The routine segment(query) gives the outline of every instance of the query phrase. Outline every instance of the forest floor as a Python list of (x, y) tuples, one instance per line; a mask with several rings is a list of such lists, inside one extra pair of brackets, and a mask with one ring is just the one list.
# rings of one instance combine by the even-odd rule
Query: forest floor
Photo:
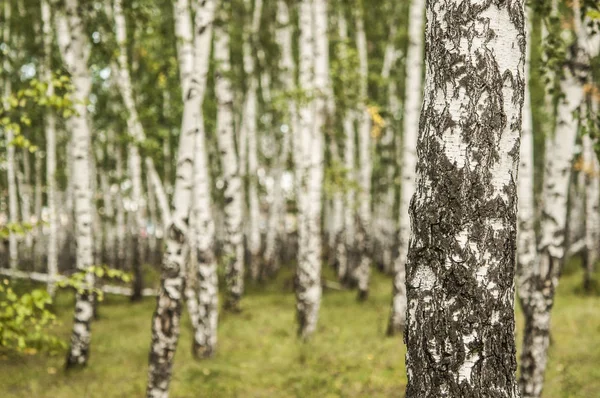
[[(377, 273), (373, 275), (371, 295), (366, 303), (356, 303), (354, 291), (325, 291), (318, 331), (310, 343), (304, 344), (297, 341), (295, 334), (294, 296), (291, 290), (291, 271), (286, 271), (264, 287), (249, 287), (243, 302), (243, 312), (235, 315), (225, 314), (220, 318), (218, 352), (212, 360), (196, 361), (190, 354), (191, 338), (189, 319), (184, 315), (181, 339), (176, 357), (171, 392), (171, 398), (215, 397), (403, 397), (406, 381), (402, 337), (387, 338), (384, 334), (389, 308), (391, 280)], [(98, 320), (94, 322), (91, 358), (87, 369), (63, 372), (64, 353), (54, 356), (39, 354), (31, 356), (0, 353), (0, 398), (30, 398), (143, 397), (145, 389), (150, 332), (150, 320), (156, 301), (150, 297), (138, 303), (131, 303), (125, 298), (108, 297), (101, 305)], [(551, 345), (544, 398), (600, 398), (600, 289), (586, 296), (581, 290), (582, 275), (578, 264), (571, 264), (564, 273), (553, 313)], [(55, 332), (68, 339), (71, 324), (72, 296), (66, 293), (59, 297), (57, 308), (61, 323)], [(522, 338), (522, 318), (519, 312), (517, 340)]]

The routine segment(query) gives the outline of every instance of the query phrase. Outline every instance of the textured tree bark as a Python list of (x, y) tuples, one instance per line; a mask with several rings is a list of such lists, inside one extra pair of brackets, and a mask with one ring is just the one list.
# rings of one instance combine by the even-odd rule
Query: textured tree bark
[(179, 41), (178, 52), (183, 89), (184, 111), (177, 160), (176, 179), (173, 197), (173, 209), (170, 226), (167, 230), (165, 254), (163, 260), (161, 283), (157, 304), (152, 323), (152, 342), (149, 361), (149, 374), (147, 392), (149, 398), (163, 398), (168, 396), (168, 390), (171, 377), (173, 360), (180, 331), (180, 320), (184, 288), (185, 262), (187, 255), (187, 235), (190, 229), (189, 223), (194, 181), (195, 146), (202, 121), (200, 101), (204, 93), (205, 83), (194, 74), (194, 53), (192, 28), (188, 0), (179, 0), (175, 3), (176, 33)]
[(358, 300), (364, 300), (368, 297), (371, 259), (370, 250), (372, 240), (371, 235), (372, 231), (371, 226), (372, 219), (371, 206), (371, 180), (372, 176), (371, 143), (371, 118), (367, 108), (368, 104), (368, 61), (367, 44), (363, 18), (364, 11), (358, 11), (356, 22), (356, 39), (359, 62), (359, 73), (360, 77), (358, 115), (359, 126), (358, 130), (359, 160), (359, 205), (358, 214), (359, 224), (357, 240), (360, 257), (359, 263), (355, 271), (355, 277), (358, 287)]
[[(15, 165), (15, 148), (12, 142), (14, 139), (14, 132), (9, 128), (4, 130), (6, 143), (6, 160), (8, 199), (8, 219), (9, 223), (14, 224), (18, 223), (18, 204)], [(18, 243), (16, 234), (10, 230), (9, 235), (9, 263), (12, 270), (18, 269)], [(4, 3), (4, 21), (11, 21), (11, 13), (12, 9), (10, 0)], [(9, 43), (10, 39), (10, 23), (6, 23), (3, 29), (3, 39), (4, 43)], [(4, 83), (4, 98), (10, 97), (11, 92), (11, 83), (9, 78)], [(3, 70), (10, 70), (10, 65), (8, 57), (5, 57), (3, 64)]]
[(525, 33), (523, 1), (481, 3), (468, 0), (455, 0), (444, 2), (427, 2), (425, 99), (422, 108), (417, 149), (417, 187), (410, 209), (412, 231), (409, 243), (406, 281), (408, 305), (405, 339), (407, 346), (407, 397), (518, 397), (514, 335), (513, 282), (516, 250), (517, 178), (522, 107), (524, 94)]
[[(526, 295), (520, 295), (525, 317), (525, 328), (521, 361), (521, 376), (519, 382), (523, 397), (539, 398), (542, 391), (547, 358), (551, 313), (554, 302), (554, 297), (565, 256), (565, 241), (567, 218), (567, 197), (578, 122), (573, 113), (580, 107), (584, 96), (583, 85), (587, 76), (586, 72), (589, 59), (584, 51), (576, 43), (573, 51), (563, 67), (563, 76), (560, 82), (560, 88), (564, 96), (559, 102), (557, 109), (557, 121), (554, 136), (548, 136), (546, 143), (546, 159), (543, 194), (544, 201), (540, 229), (541, 238), (537, 246), (538, 261), (532, 273), (523, 281), (528, 289)], [(574, 1), (574, 6), (576, 13), (578, 3)]]
[[(85, 270), (93, 265), (93, 239), (92, 234), (93, 212), (90, 161), (91, 153), (90, 149), (91, 135), (88, 123), (87, 102), (91, 89), (92, 81), (87, 65), (90, 50), (79, 9), (80, 5), (77, 0), (65, 0), (64, 10), (57, 11), (57, 34), (59, 46), (64, 63), (70, 74), (74, 88), (73, 99), (75, 114), (68, 121), (68, 127), (72, 137), (73, 168), (71, 177), (73, 181), (76, 231), (76, 262), (78, 270)], [(66, 366), (70, 367), (87, 365), (91, 336), (91, 322), (93, 315), (94, 295), (87, 289), (76, 295), (74, 322)], [(94, 273), (86, 272), (85, 282), (88, 287), (94, 286)]]
[(299, 198), (301, 225), (299, 231), (299, 252), (296, 282), (298, 333), (302, 339), (308, 339), (314, 332), (316, 328), (321, 298), (321, 206), (323, 175), (323, 127), (326, 119), (329, 72), (327, 28), (327, 4), (325, 0), (302, 0), (299, 7), (300, 29), (300, 47), (299, 82), (302, 89), (314, 95), (312, 99), (299, 107), (301, 152), (296, 154), (304, 157), (304, 161), (300, 163), (300, 177), (298, 181), (298, 190), (306, 192), (305, 196)]
[(205, 358), (212, 356), (216, 350), (217, 338), (218, 308), (218, 289), (217, 262), (214, 253), (215, 229), (212, 215), (210, 171), (208, 161), (203, 117), (201, 107), (205, 92), (209, 64), (214, 14), (214, 2), (210, 0), (196, 0), (193, 4), (195, 12), (194, 33), (194, 75), (199, 84), (199, 92), (196, 98), (200, 110), (197, 122), (198, 130), (195, 142), (194, 184), (194, 194), (195, 202), (193, 207), (194, 217), (196, 225), (195, 230), (196, 236), (192, 237), (196, 243), (196, 273), (198, 312), (196, 316), (193, 350), (195, 357)]
[(242, 184), (239, 172), (239, 165), (235, 150), (235, 143), (233, 119), (233, 92), (229, 75), (231, 71), (229, 37), (226, 27), (230, 17), (231, 5), (227, 2), (222, 2), (217, 13), (218, 22), (215, 26), (214, 31), (215, 41), (214, 46), (215, 52), (214, 57), (217, 64), (215, 82), (215, 92), (217, 104), (217, 136), (225, 186), (225, 202), (224, 206), (225, 220), (225, 238), (223, 250), (223, 256), (226, 267), (226, 276), (227, 288), (225, 302), (225, 309), (239, 311), (239, 302), (243, 293), (244, 285), (244, 254), (242, 222), (243, 209), (242, 192)]
[(244, 30), (243, 57), (243, 67), (248, 82), (248, 86), (245, 98), (241, 128), (244, 132), (244, 136), (247, 141), (247, 174), (249, 178), (248, 183), (248, 201), (249, 229), (248, 244), (251, 257), (250, 273), (252, 280), (257, 280), (260, 273), (260, 251), (261, 247), (260, 212), (257, 185), (258, 158), (257, 131), (258, 104), (257, 99), (258, 80), (255, 69), (254, 52), (258, 43), (258, 35), (260, 27), (260, 19), (262, 11), (262, 0), (255, 0), (252, 12), (252, 0), (245, 0), (246, 13), (251, 16), (250, 23)]
[(423, 34), (423, 28), (425, 5), (424, 0), (412, 0), (409, 13), (409, 43), (407, 51), (406, 68), (406, 84), (402, 142), (401, 193), (400, 198), (399, 243), (398, 254), (394, 261), (394, 273), (391, 311), (388, 326), (388, 335), (396, 334), (403, 329), (406, 318), (406, 292), (405, 281), (407, 254), (409, 244), (410, 230), (409, 205), (415, 190), (415, 177), (417, 140), (419, 129), (419, 114), (422, 101), (422, 89), (421, 78), (422, 74)]

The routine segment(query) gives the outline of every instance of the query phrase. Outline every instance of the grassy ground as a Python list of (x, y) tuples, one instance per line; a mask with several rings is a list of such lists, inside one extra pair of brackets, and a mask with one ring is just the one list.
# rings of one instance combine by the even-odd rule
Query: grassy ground
[[(190, 355), (191, 338), (189, 322), (186, 316), (175, 365), (170, 397), (403, 397), (405, 388), (404, 349), (401, 337), (387, 339), (383, 334), (388, 312), (390, 279), (374, 274), (371, 297), (367, 303), (356, 303), (354, 292), (327, 291), (324, 298), (318, 333), (310, 343), (304, 345), (296, 340), (294, 322), (294, 298), (290, 290), (290, 276), (288, 272), (264, 289), (251, 288), (243, 302), (244, 312), (237, 315), (224, 315), (221, 319), (219, 333), (219, 352), (213, 360), (197, 362)], [(139, 397), (144, 395), (150, 334), (150, 319), (155, 303), (153, 298), (132, 305), (125, 299), (112, 297), (102, 304), (99, 320), (94, 323), (91, 361), (86, 369), (65, 373), (62, 368), (64, 356), (18, 356), (3, 354), (0, 358), (0, 397), (28, 398)], [(600, 397), (600, 294), (586, 296), (580, 291), (581, 275), (577, 266), (572, 265), (562, 280), (553, 316), (552, 342), (544, 397), (549, 398)], [(65, 295), (59, 298), (58, 311), (63, 324), (56, 331), (67, 339), (69, 334), (72, 298)], [(521, 338), (522, 319), (519, 315), (518, 342)]]

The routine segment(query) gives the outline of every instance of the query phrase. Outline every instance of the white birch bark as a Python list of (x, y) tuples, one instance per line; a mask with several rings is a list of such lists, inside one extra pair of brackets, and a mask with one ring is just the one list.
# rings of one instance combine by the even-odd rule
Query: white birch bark
[[(302, 0), (299, 8), (300, 28), (300, 37), (299, 50), (300, 54), (299, 75), (299, 83), (301, 88), (311, 94), (311, 100), (299, 107), (301, 151), (298, 155), (303, 156), (304, 160), (300, 164), (300, 177), (298, 186), (300, 204), (299, 208), (301, 223), (299, 241), (300, 246), (296, 279), (297, 314), (299, 327), (298, 332), (302, 339), (308, 339), (316, 329), (321, 298), (321, 207), (323, 176), (323, 134), (322, 130), (326, 118), (329, 75), (327, 24), (327, 4), (325, 0)], [(301, 191), (306, 192), (305, 196)]]
[[(149, 362), (149, 375), (146, 396), (154, 398), (167, 398), (174, 356), (180, 330), (180, 321), (185, 280), (188, 234), (190, 230), (189, 222), (194, 186), (194, 177), (195, 147), (202, 120), (200, 101), (204, 93), (205, 83), (194, 74), (194, 53), (192, 28), (188, 0), (178, 0), (175, 4), (175, 28), (178, 41), (178, 55), (182, 80), (184, 107), (181, 133), (177, 158), (176, 179), (173, 197), (173, 210), (166, 238), (166, 246), (163, 262), (161, 283), (156, 310), (152, 322), (152, 343)], [(207, 48), (207, 42), (202, 42), (203, 46)], [(205, 0), (204, 4), (213, 4)], [(208, 50), (204, 55), (208, 58)]]
[(523, 1), (483, 3), (469, 0), (453, 0), (445, 2), (427, 2), (425, 95), (422, 108), (417, 146), (417, 189), (410, 206), (411, 226), (406, 274), (408, 306), (405, 339), (407, 346), (407, 397), (518, 397), (514, 333), (513, 283), (515, 262), (517, 218), (517, 177), (522, 107), (524, 92), (525, 35)]
[(244, 255), (242, 218), (244, 205), (242, 199), (242, 182), (240, 177), (238, 159), (236, 155), (233, 118), (233, 90), (229, 74), (231, 70), (229, 35), (227, 29), (231, 8), (229, 2), (222, 2), (218, 14), (219, 23), (215, 25), (214, 32), (215, 39), (214, 44), (214, 57), (216, 64), (215, 91), (217, 106), (217, 136), (225, 187), (225, 202), (224, 206), (225, 220), (225, 240), (223, 250), (224, 261), (226, 265), (226, 278), (227, 286), (225, 308), (233, 310), (239, 310), (239, 302), (243, 293), (244, 285)]
[[(8, 219), (9, 223), (14, 225), (19, 222), (18, 211), (17, 186), (16, 180), (15, 161), (15, 147), (12, 143), (14, 139), (14, 132), (9, 127), (4, 130), (6, 143), (6, 163), (8, 191)], [(9, 230), (9, 263), (12, 270), (18, 269), (18, 244), (17, 235), (13, 232)], [(4, 3), (4, 21), (11, 21), (11, 13), (12, 9), (10, 0)], [(6, 23), (3, 29), (3, 39), (4, 43), (9, 43), (11, 34), (10, 29), (10, 23)], [(11, 83), (8, 77), (4, 83), (4, 97), (7, 98), (11, 95)], [(5, 57), (3, 64), (3, 69), (8, 72), (11, 68), (9, 58)], [(6, 108), (7, 104), (2, 105)]]
[[(282, 144), (273, 172), (274, 185), (266, 238), (264, 255), (267, 272), (272, 275), (279, 269), (280, 247), (285, 234), (284, 226), (286, 210), (286, 199), (283, 194), (281, 185), (283, 176), (290, 150), (292, 136), (297, 133), (296, 127), (298, 122), (297, 107), (294, 98), (288, 98), (286, 125), (282, 129)], [(292, 46), (293, 28), (290, 18), (290, 10), (284, 0), (277, 0), (277, 23), (276, 40), (281, 52), (281, 57), (279, 61), (280, 77), (281, 86), (286, 90), (292, 90), (295, 86), (295, 65)]]
[[(91, 76), (87, 65), (90, 49), (85, 33), (85, 28), (78, 9), (80, 5), (77, 0), (65, 0), (64, 9), (57, 12), (56, 18), (59, 47), (65, 65), (70, 74), (74, 89), (73, 98), (75, 113), (68, 121), (68, 126), (72, 136), (72, 147), (73, 165), (71, 177), (73, 181), (76, 233), (76, 261), (78, 270), (85, 270), (93, 265), (93, 239), (92, 234), (93, 210), (90, 162), (91, 152), (90, 148), (91, 134), (88, 122), (87, 103), (92, 83)], [(75, 316), (67, 362), (67, 367), (86, 365), (88, 359), (91, 336), (91, 321), (93, 316), (94, 296), (88, 289), (76, 295)], [(94, 273), (86, 272), (85, 281), (88, 286), (94, 286)]]
[(401, 331), (404, 326), (406, 317), (406, 297), (405, 274), (410, 232), (410, 226), (409, 209), (410, 201), (415, 191), (415, 176), (417, 160), (416, 152), (419, 129), (419, 117), (422, 101), (422, 87), (421, 80), (423, 64), (423, 50), (424, 44), (423, 29), (425, 6), (424, 0), (412, 0), (410, 4), (408, 34), (409, 41), (406, 62), (406, 84), (402, 144), (401, 190), (400, 199), (399, 242), (398, 255), (394, 260), (394, 275), (392, 295), (392, 305), (388, 327), (388, 334), (391, 335)]
[(199, 116), (197, 121), (198, 131), (195, 142), (194, 185), (194, 194), (195, 202), (193, 208), (195, 223), (195, 250), (197, 273), (196, 282), (198, 309), (196, 319), (193, 350), (195, 356), (203, 358), (212, 356), (216, 350), (217, 338), (218, 308), (218, 290), (217, 261), (214, 253), (215, 229), (212, 211), (210, 169), (209, 168), (203, 117), (201, 107), (206, 89), (207, 74), (208, 74), (214, 15), (214, 0), (195, 0), (194, 5), (195, 14), (194, 29), (194, 77), (198, 82), (198, 94), (195, 98), (200, 109)]
[(544, 199), (540, 229), (540, 240), (537, 246), (538, 263), (533, 274), (528, 276), (529, 293), (520, 296), (525, 318), (525, 328), (521, 361), (521, 377), (519, 382), (523, 397), (539, 398), (542, 392), (549, 340), (550, 319), (555, 293), (565, 256), (565, 242), (567, 215), (567, 202), (569, 183), (571, 176), (571, 166), (578, 126), (574, 113), (581, 105), (584, 95), (582, 84), (585, 80), (585, 67), (588, 61), (586, 54), (575, 44), (575, 53), (567, 59), (563, 68), (563, 76), (560, 82), (560, 88), (564, 96), (558, 103), (555, 133), (546, 139), (546, 158), (543, 193)]
[(397, 223), (393, 216), (396, 203), (396, 189), (395, 178), (397, 161), (395, 155), (395, 136), (397, 132), (396, 125), (396, 119), (398, 116), (392, 106), (394, 100), (391, 98), (396, 95), (396, 88), (394, 82), (390, 81), (390, 74), (399, 54), (395, 45), (395, 39), (397, 32), (397, 25), (395, 19), (391, 22), (390, 29), (384, 55), (381, 77), (386, 86), (388, 102), (388, 109), (391, 115), (384, 128), (384, 132), (381, 142), (382, 149), (381, 158), (382, 163), (385, 162), (387, 191), (384, 195), (383, 199), (377, 206), (376, 217), (378, 225), (379, 238), (381, 245), (380, 259), (385, 273), (391, 273), (393, 266), (393, 257), (392, 253), (395, 245), (397, 230)]
[(364, 29), (363, 12), (360, 11), (356, 20), (356, 39), (359, 62), (359, 73), (360, 77), (359, 90), (359, 96), (360, 100), (357, 111), (359, 124), (358, 132), (359, 158), (359, 206), (358, 213), (359, 225), (358, 242), (360, 260), (355, 272), (355, 277), (358, 287), (358, 300), (364, 300), (368, 297), (371, 260), (370, 256), (371, 226), (372, 217), (371, 210), (371, 179), (372, 175), (371, 144), (371, 119), (367, 108), (368, 104), (368, 60), (366, 34)]
[(257, 187), (258, 175), (257, 117), (258, 105), (257, 98), (258, 80), (255, 68), (254, 52), (258, 42), (258, 35), (260, 27), (260, 19), (262, 11), (262, 0), (254, 0), (254, 11), (251, 14), (252, 0), (245, 0), (246, 13), (252, 16), (250, 24), (245, 30), (243, 48), (243, 64), (248, 84), (244, 106), (241, 128), (247, 141), (247, 173), (249, 177), (248, 184), (248, 201), (249, 205), (248, 214), (249, 229), (248, 244), (251, 257), (250, 272), (252, 280), (258, 279), (260, 271), (260, 256), (261, 242), (259, 197)]

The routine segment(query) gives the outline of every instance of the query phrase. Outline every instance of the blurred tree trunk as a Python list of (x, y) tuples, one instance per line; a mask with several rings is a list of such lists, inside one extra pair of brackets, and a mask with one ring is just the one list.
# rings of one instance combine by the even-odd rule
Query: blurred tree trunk
[[(560, 82), (560, 89), (564, 96), (558, 102), (556, 126), (554, 135), (546, 136), (546, 158), (543, 193), (544, 202), (540, 227), (540, 240), (537, 246), (538, 261), (532, 273), (523, 281), (526, 285), (521, 294), (521, 302), (525, 319), (525, 328), (521, 361), (521, 377), (519, 382), (523, 397), (537, 398), (541, 395), (547, 361), (547, 351), (549, 344), (550, 317), (560, 273), (565, 257), (565, 239), (567, 223), (567, 200), (575, 142), (578, 128), (578, 122), (574, 114), (580, 107), (584, 96), (583, 89), (590, 58), (576, 42), (572, 51), (568, 51), (568, 58), (563, 67), (563, 75)], [(579, 6), (576, 0), (573, 5), (575, 13), (579, 14)]]
[(214, 58), (217, 65), (215, 80), (215, 91), (217, 106), (217, 136), (223, 174), (224, 186), (225, 240), (223, 250), (223, 256), (225, 264), (227, 288), (225, 302), (225, 308), (234, 311), (239, 310), (239, 304), (244, 288), (244, 252), (242, 219), (244, 206), (238, 158), (235, 149), (235, 140), (233, 118), (233, 91), (231, 82), (230, 45), (230, 40), (227, 28), (231, 15), (231, 5), (227, 2), (221, 2), (217, 14), (217, 22), (214, 29), (215, 42), (214, 47), (215, 51)]
[(584, 289), (589, 290), (591, 286), (592, 277), (595, 265), (598, 259), (600, 235), (600, 181), (599, 176), (600, 168), (598, 162), (598, 158), (594, 148), (596, 141), (587, 134), (582, 137), (583, 147), (583, 162), (584, 168), (580, 171), (585, 174), (585, 238)]
[[(15, 146), (13, 145), (14, 133), (10, 127), (4, 129), (6, 144), (6, 161), (8, 197), (8, 220), (10, 224), (14, 225), (18, 223), (18, 204), (15, 163)], [(17, 236), (11, 229), (9, 232), (9, 263), (12, 270), (18, 269), (18, 243)], [(4, 19), (6, 22), (3, 28), (3, 39), (4, 43), (10, 43), (11, 34), (10, 30), (12, 9), (10, 1), (6, 1), (4, 5)], [(7, 98), (11, 95), (11, 81), (9, 76), (4, 82), (4, 97)], [(4, 71), (8, 71), (11, 69), (9, 57), (4, 57), (3, 66)], [(6, 103), (2, 105), (6, 108)]]
[[(267, 273), (272, 275), (276, 273), (280, 266), (281, 244), (285, 236), (285, 217), (287, 213), (286, 199), (282, 190), (282, 182), (283, 174), (286, 168), (289, 155), (292, 136), (297, 133), (297, 125), (298, 121), (296, 101), (290, 96), (287, 100), (287, 109), (285, 121), (285, 128), (281, 127), (281, 149), (276, 158), (273, 173), (274, 182), (271, 208), (270, 209), (264, 255)], [(279, 61), (280, 81), (282, 90), (291, 90), (295, 85), (295, 62), (293, 56), (292, 38), (293, 34), (293, 26), (290, 19), (290, 10), (284, 0), (277, 0), (277, 24), (276, 39), (281, 52), (281, 57)]]
[[(93, 243), (92, 228), (94, 209), (92, 197), (91, 160), (91, 133), (88, 121), (87, 103), (92, 85), (92, 79), (87, 65), (90, 49), (77, 0), (66, 0), (62, 10), (57, 10), (57, 33), (59, 46), (65, 66), (69, 72), (74, 87), (73, 98), (75, 113), (68, 121), (68, 127), (71, 134), (73, 163), (71, 178), (73, 182), (76, 230), (76, 262), (78, 270), (84, 271), (93, 265)], [(93, 316), (94, 296), (89, 289), (94, 286), (94, 273), (86, 272), (85, 281), (87, 288), (76, 294), (75, 316), (67, 362), (67, 367), (81, 366), (88, 362), (91, 336), (91, 321)]]
[(523, 2), (481, 4), (467, 0), (445, 2), (427, 2), (426, 60), (425, 96), (422, 108), (417, 149), (417, 188), (411, 203), (412, 230), (409, 245), (406, 278), (408, 305), (405, 339), (407, 346), (408, 397), (473, 396), (518, 397), (514, 333), (513, 281), (515, 262), (517, 218), (517, 177), (523, 96), (525, 55)]
[[(29, 224), (31, 223), (32, 196), (31, 175), (30, 154), (28, 148), (22, 148), (21, 155), (23, 167), (17, 171), (17, 182), (19, 194), (21, 201), (20, 206), (22, 222)], [(25, 250), (25, 258), (28, 263), (31, 259), (31, 255), (33, 247), (33, 236), (31, 230), (25, 230), (24, 236)]]
[[(258, 81), (255, 66), (254, 53), (257, 49), (259, 38), (260, 21), (262, 10), (262, 0), (254, 0), (254, 10), (252, 10), (252, 0), (245, 0), (246, 15), (250, 16), (250, 23), (244, 30), (243, 57), (243, 66), (247, 81), (247, 88), (241, 125), (246, 140), (247, 158), (248, 192), (248, 202), (249, 206), (248, 213), (249, 232), (248, 241), (251, 258), (250, 272), (252, 280), (257, 280), (260, 273), (260, 255), (261, 243), (260, 220), (260, 210), (257, 186), (258, 180), (258, 164), (257, 127), (258, 107), (257, 97)], [(243, 163), (240, 167), (245, 168)]]
[[(342, 237), (338, 243), (338, 247), (336, 251), (338, 258), (338, 280), (345, 284), (350, 282), (354, 257), (356, 250), (355, 246), (356, 238), (356, 224), (355, 220), (356, 208), (356, 197), (355, 184), (356, 180), (355, 163), (355, 113), (345, 108), (342, 121), (344, 137), (344, 145), (343, 158), (347, 182), (344, 207), (343, 211), (344, 225)], [(344, 60), (348, 58), (348, 29), (346, 19), (341, 11), (338, 17), (338, 30), (341, 41), (343, 42), (340, 48), (340, 58)]]
[(298, 147), (296, 159), (300, 161), (299, 173), (297, 181), (299, 198), (299, 253), (296, 280), (297, 313), (299, 328), (299, 336), (303, 339), (308, 339), (316, 329), (321, 299), (321, 226), (324, 144), (323, 129), (327, 115), (327, 98), (329, 78), (327, 23), (327, 0), (302, 0), (299, 6), (300, 29), (299, 50), (300, 56), (299, 73), (299, 87), (312, 95), (311, 100), (299, 107), (300, 126)]
[(391, 310), (387, 333), (392, 336), (403, 329), (406, 319), (406, 292), (405, 279), (407, 255), (409, 243), (410, 231), (409, 205), (415, 190), (415, 177), (417, 158), (416, 154), (419, 129), (419, 117), (422, 101), (422, 87), (423, 49), (424, 45), (423, 26), (425, 15), (425, 2), (421, 0), (412, 0), (410, 5), (408, 33), (408, 44), (406, 64), (406, 84), (403, 126), (402, 149), (401, 186), (399, 222), (399, 243), (398, 254), (394, 261), (394, 274)]
[(358, 9), (356, 19), (356, 39), (359, 63), (359, 102), (357, 112), (357, 117), (359, 124), (358, 132), (359, 158), (359, 205), (358, 214), (359, 224), (357, 240), (360, 259), (354, 275), (358, 285), (358, 300), (364, 300), (368, 297), (371, 260), (370, 248), (372, 241), (371, 183), (372, 171), (371, 119), (368, 109), (368, 56), (366, 35), (364, 27), (364, 13), (362, 1), (358, 1), (356, 5)]
[(395, 246), (397, 230), (397, 224), (394, 217), (396, 204), (396, 171), (395, 142), (400, 139), (397, 137), (396, 118), (400, 116), (398, 110), (393, 107), (397, 101), (397, 91), (394, 79), (390, 80), (390, 76), (399, 55), (395, 42), (398, 29), (397, 21), (394, 15), (389, 30), (388, 41), (385, 48), (381, 77), (387, 97), (387, 104), (390, 115), (387, 121), (381, 141), (381, 162), (385, 170), (386, 191), (382, 201), (376, 205), (375, 216), (378, 222), (379, 238), (381, 251), (379, 255), (383, 270), (386, 274), (391, 273), (393, 266), (393, 250)]

